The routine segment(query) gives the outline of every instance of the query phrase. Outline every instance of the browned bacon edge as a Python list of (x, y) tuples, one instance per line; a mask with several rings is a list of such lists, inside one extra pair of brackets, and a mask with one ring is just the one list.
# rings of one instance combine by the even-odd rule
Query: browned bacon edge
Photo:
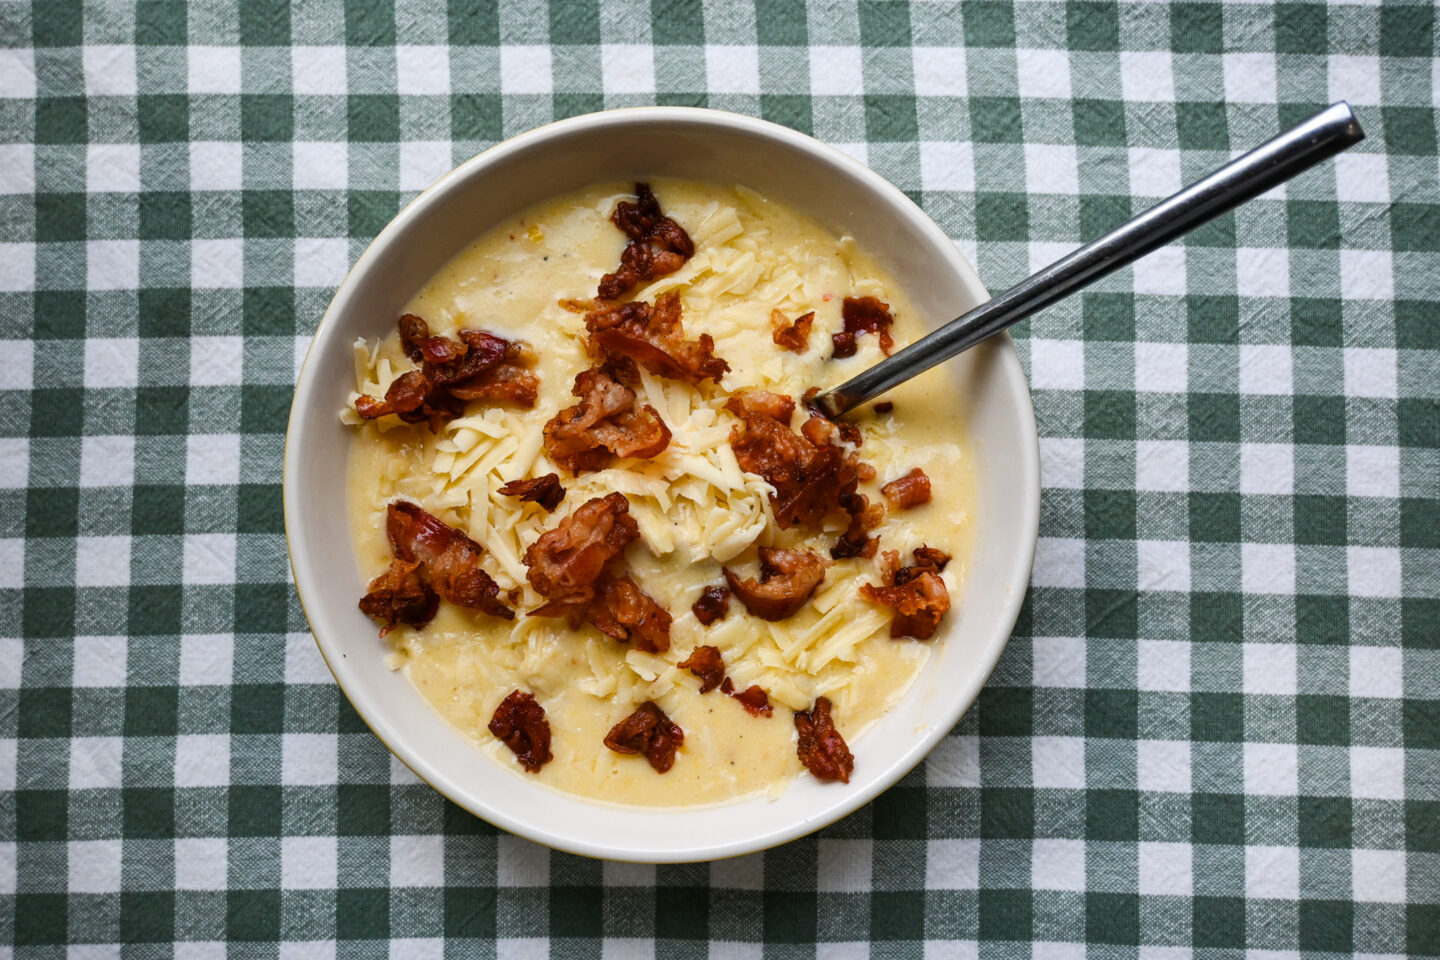
[(507, 696), (498, 706), (488, 725), (489, 731), (515, 753), (518, 761), (527, 771), (534, 773), (553, 758), (550, 750), (551, 732), (544, 710), (531, 693), (517, 689)]
[(824, 696), (817, 698), (810, 712), (795, 712), (794, 721), (798, 733), (797, 754), (800, 760), (817, 779), (847, 783), (854, 767), (854, 758), (839, 731), (835, 728), (831, 714), (832, 703)]
[(694, 253), (695, 247), (687, 232), (675, 221), (664, 214), (648, 183), (636, 183), (636, 202), (620, 201), (611, 217), (612, 222), (630, 238), (621, 255), (621, 262), (617, 270), (602, 277), (597, 292), (598, 298), (608, 300), (621, 298), (639, 284), (678, 270)]
[(724, 568), (723, 572), (732, 591), (751, 614), (769, 621), (779, 621), (791, 616), (804, 606), (824, 578), (828, 562), (815, 551), (804, 549), (781, 549), (760, 547), (760, 579), (748, 578), (742, 579), (729, 568)]
[(684, 740), (683, 731), (653, 701), (645, 701), (631, 714), (614, 726), (604, 739), (605, 746), (618, 753), (629, 755), (643, 753), (655, 772), (663, 774), (673, 767), (676, 752)]
[(701, 680), (700, 693), (704, 694), (716, 688), (725, 679), (725, 669), (721, 653), (717, 647), (706, 645), (699, 645), (694, 648), (688, 658), (678, 664), (679, 668), (689, 671)]
[(832, 358), (843, 358), (852, 356), (856, 353), (858, 336), (864, 333), (877, 333), (882, 351), (887, 356), (891, 354), (894, 344), (888, 329), (893, 321), (888, 304), (874, 297), (845, 297), (842, 306), (843, 330), (832, 335), (833, 351)]
[(940, 574), (950, 559), (950, 555), (934, 548), (923, 546), (913, 551), (916, 563), (901, 568), (897, 551), (885, 551), (882, 569), (882, 584), (878, 585), (865, 584), (860, 587), (860, 595), (869, 601), (895, 609), (890, 631), (891, 638), (908, 637), (921, 640), (930, 639), (951, 604), (947, 588)]

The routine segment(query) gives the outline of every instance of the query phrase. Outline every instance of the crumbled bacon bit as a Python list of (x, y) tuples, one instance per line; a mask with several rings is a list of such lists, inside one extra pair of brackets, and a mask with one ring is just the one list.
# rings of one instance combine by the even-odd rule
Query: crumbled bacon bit
[(653, 407), (647, 404), (636, 408), (634, 391), (602, 371), (592, 369), (580, 372), (571, 391), (581, 402), (561, 411), (544, 426), (545, 447), (552, 460), (573, 473), (602, 469), (615, 457), (650, 458), (667, 448), (671, 438), (670, 430)]
[(587, 620), (603, 633), (616, 640), (633, 642), (637, 649), (650, 653), (664, 652), (670, 648), (671, 615), (627, 576), (614, 579), (603, 576), (597, 585), (597, 597), (586, 610)]
[(727, 567), (723, 571), (731, 589), (751, 614), (769, 621), (778, 621), (790, 617), (804, 605), (824, 578), (828, 562), (812, 549), (780, 549), (761, 547), (759, 551), (760, 565), (760, 578), (758, 582), (752, 578), (742, 580)]
[(875, 479), (877, 474), (875, 469), (871, 464), (861, 461), (856, 464), (857, 479), (861, 482), (869, 482)]
[(567, 492), (561, 484), (559, 474), (552, 473), (541, 476), (511, 481), (499, 487), (497, 492), (505, 496), (515, 497), (524, 502), (535, 502), (548, 512), (553, 512), (563, 500)]
[(699, 622), (704, 626), (708, 626), (716, 620), (724, 617), (728, 613), (730, 593), (729, 589), (723, 586), (712, 585), (704, 589), (701, 595), (692, 606), (692, 611)]
[(836, 428), (823, 418), (811, 418), (797, 435), (787, 424), (794, 407), (791, 399), (763, 391), (744, 391), (731, 396), (725, 408), (742, 419), (732, 430), (729, 438), (741, 468), (762, 477), (776, 489), (771, 499), (777, 524), (782, 530), (795, 525), (815, 526), (849, 494), (853, 493), (858, 482), (858, 458), (829, 440)]
[(914, 565), (900, 568), (898, 552), (885, 551), (881, 585), (863, 584), (859, 595), (872, 602), (895, 609), (890, 632), (892, 638), (909, 637), (926, 641), (932, 636), (951, 604), (947, 587), (939, 574), (951, 557), (942, 551), (923, 546), (913, 551), (916, 561)]
[(815, 315), (813, 311), (805, 314), (792, 321), (788, 320), (780, 310), (776, 309), (771, 311), (772, 337), (774, 344), (795, 353), (803, 353), (808, 347), (808, 340)]
[(744, 690), (737, 693), (733, 683), (730, 678), (726, 677), (721, 686), (721, 691), (739, 702), (750, 715), (758, 717), (770, 717), (773, 713), (773, 708), (770, 704), (767, 692), (757, 685), (752, 685)]
[(881, 490), (893, 509), (903, 510), (927, 503), (932, 499), (930, 480), (921, 468), (917, 467), (906, 474), (882, 486)]
[(872, 558), (878, 549), (879, 537), (869, 537), (868, 532), (878, 526), (885, 516), (884, 504), (877, 503), (871, 504), (864, 494), (854, 493), (843, 505), (850, 514), (850, 523), (830, 552), (833, 559), (855, 557)]
[(451, 527), (413, 503), (396, 501), (390, 504), (387, 513), (387, 533), (396, 556), (407, 561), (418, 561), (424, 563), (431, 585), (441, 598), (457, 605), (478, 610), (507, 619), (513, 619), (514, 613), (500, 601), (498, 584), (478, 565), (484, 548), (464, 533)]
[(420, 627), (428, 624), (438, 611), (439, 597), (422, 576), (423, 566), (419, 561), (407, 561), (395, 558), (385, 573), (370, 582), (368, 591), (359, 604), (361, 611), (373, 619), (382, 623), (380, 637), (385, 637), (398, 622)]
[(513, 342), (481, 330), (458, 330), (457, 339), (431, 335), (426, 320), (408, 313), (397, 321), (402, 349), (411, 360), (422, 365), (419, 370), (405, 372), (390, 385), (383, 401), (363, 395), (354, 404), (362, 419), (374, 419), (393, 413), (406, 423), (428, 422), (432, 431), (463, 413), (466, 400), (509, 400), (529, 409), (538, 397), (539, 377), (528, 369), (536, 363), (533, 351), (525, 343)]
[(670, 292), (660, 296), (652, 306), (640, 300), (595, 311), (585, 317), (586, 328), (591, 333), (593, 349), (602, 356), (616, 355), (631, 359), (656, 375), (696, 384), (708, 378), (717, 381), (730, 369), (726, 361), (714, 355), (714, 340), (709, 334), (703, 334), (696, 340), (685, 340), (678, 293)]
[(544, 710), (531, 693), (517, 689), (508, 695), (498, 706), (488, 725), (489, 731), (515, 753), (518, 761), (527, 771), (534, 773), (553, 758), (550, 750), (551, 732)]
[(894, 408), (893, 402), (889, 401), (883, 401), (875, 404), (873, 409), (876, 414), (884, 415), (892, 412)]
[(854, 759), (843, 738), (835, 726), (831, 714), (832, 703), (824, 696), (817, 698), (810, 712), (795, 712), (794, 721), (798, 733), (797, 754), (801, 761), (818, 780), (847, 782), (854, 767)]
[(878, 333), (880, 346), (886, 357), (891, 353), (894, 344), (888, 328), (893, 321), (888, 304), (874, 297), (845, 297), (842, 307), (843, 330), (833, 335), (833, 358), (842, 358), (852, 356), (856, 353), (858, 335), (866, 333)]
[(691, 654), (686, 660), (679, 663), (677, 667), (690, 671), (701, 680), (700, 693), (704, 694), (720, 685), (725, 678), (725, 667), (719, 649), (713, 646), (701, 645), (694, 648)]
[(623, 296), (638, 284), (677, 271), (694, 253), (694, 243), (684, 229), (672, 219), (664, 215), (658, 202), (648, 184), (636, 183), (636, 202), (620, 201), (611, 217), (612, 222), (631, 239), (622, 252), (620, 265), (616, 272), (603, 275), (596, 294), (600, 299), (613, 300)]
[(653, 701), (645, 701), (631, 714), (612, 728), (604, 739), (605, 746), (618, 753), (631, 755), (643, 752), (653, 769), (662, 774), (672, 768), (677, 748), (684, 742), (684, 732)]
[(558, 615), (559, 610), (542, 614), (541, 610), (559, 606), (588, 604), (595, 596), (595, 585), (607, 564), (618, 556), (639, 537), (638, 524), (629, 514), (629, 501), (619, 492), (590, 500), (537, 539), (526, 551), (522, 561), (528, 568), (527, 578), (536, 591), (553, 602), (530, 615)]

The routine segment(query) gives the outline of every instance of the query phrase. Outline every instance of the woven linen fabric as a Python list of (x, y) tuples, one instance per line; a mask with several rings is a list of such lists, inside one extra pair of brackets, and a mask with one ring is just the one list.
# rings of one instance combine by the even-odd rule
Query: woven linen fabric
[[(863, 957), (1252, 957), (1440, 955), (1440, 74), (1432, 3), (1213, 2), (618, 2), (113, 4), (0, 3), (0, 955), (27, 957)], [(1369, 140), (1016, 329), (1039, 420), (1044, 492), (1033, 584), (1008, 649), (976, 706), (923, 765), (863, 810), (809, 838), (739, 860), (663, 867), (603, 863), (553, 852), (489, 827), (415, 780), (357, 720), (319, 659), (288, 577), (280, 499), (281, 449), (293, 382), (309, 336), (349, 264), (406, 200), (457, 162), (506, 137), (563, 116), (635, 104), (692, 104), (763, 116), (840, 146), (907, 191), (958, 243), (995, 291), (1340, 97), (1354, 104)]]

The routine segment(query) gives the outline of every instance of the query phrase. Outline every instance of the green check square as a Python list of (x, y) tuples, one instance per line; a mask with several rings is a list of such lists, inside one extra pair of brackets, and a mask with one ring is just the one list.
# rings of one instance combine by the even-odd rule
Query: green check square
[(87, 309), (85, 292), (81, 290), (39, 290), (34, 293), (34, 335), (36, 340), (53, 339), (79, 340), (85, 338)]
[(925, 898), (910, 891), (877, 891), (870, 892), (870, 936), (873, 941), (883, 942), (904, 941), (920, 942), (925, 940)]
[(1245, 900), (1239, 897), (1197, 896), (1193, 900), (1193, 916), (1194, 946), (1201, 947), (1240, 948), (1245, 946)]
[(67, 687), (23, 687), (19, 692), (19, 707), (17, 731), (20, 738), (31, 738), (68, 737), (72, 735), (73, 702), (71, 689)]
[[(1126, 142), (1125, 104), (1116, 101), (1086, 98), (1077, 98), (1072, 103), (1072, 117), (1075, 141), (1080, 146), (1124, 146)], [(1109, 223), (1107, 230), (1119, 225), (1123, 219)], [(1088, 196), (1082, 195), (1082, 203)], [(1125, 197), (1127, 205), (1130, 198)]]
[(84, 38), (83, 28), (84, 20), (82, 4), (73, 0), (50, 0), (50, 2), (31, 5), (31, 40), (36, 47), (75, 47), (80, 45)]
[(73, 487), (31, 487), (26, 490), (25, 531), (26, 537), (73, 537), (78, 534), (79, 490)]
[(1033, 938), (1034, 915), (1033, 892), (1028, 889), (989, 889), (981, 888), (978, 898), (978, 927), (980, 940), (991, 941), (1013, 941), (1028, 942)]
[[(191, 198), (189, 192), (167, 191), (142, 192), (139, 196), (139, 236), (143, 239), (188, 240), (192, 235), (193, 226)], [(142, 296), (149, 291), (141, 290)]]
[(1406, 597), (1401, 600), (1401, 630), (1402, 642), (1406, 647), (1436, 649), (1440, 649), (1440, 599)]
[(240, 6), (239, 35), (241, 44), (247, 46), (285, 46), (291, 43), (291, 5), (283, 0), (247, 0)]
[(1034, 704), (1034, 689), (1027, 687), (1005, 687), (990, 685), (982, 689), (977, 702), (981, 735), (989, 736), (1031, 736), (1033, 728)]
[(189, 406), (190, 392), (187, 386), (143, 386), (136, 389), (136, 433), (141, 435), (162, 436), (177, 436), (187, 434), (189, 427)]
[(1035, 835), (1035, 791), (1029, 788), (996, 787), (982, 789), (980, 800), (980, 836), (985, 839), (1032, 839)]
[(174, 891), (122, 891), (120, 897), (120, 933), (122, 941), (128, 944), (170, 942), (175, 938), (176, 924), (176, 900)]
[(1182, 101), (1176, 103), (1175, 108), (1178, 145), (1183, 150), (1199, 150), (1220, 151), (1229, 150), (1229, 126), (1224, 103), (1204, 101), (1198, 102)]
[(1294, 499), (1294, 539), (1296, 544), (1344, 546), (1347, 541), (1347, 500), (1341, 496), (1317, 495), (1297, 495)]
[(971, 47), (993, 47), (1008, 48), (1014, 46), (1016, 38), (1014, 9), (1009, 3), (998, 3), (991, 0), (964, 0), (961, 5), (961, 14), (965, 44)]
[(1139, 696), (1137, 691), (1120, 689), (1087, 689), (1085, 693), (1084, 716), (1084, 730), (1086, 738), (1119, 739), (1138, 739), (1139, 711)]
[(1200, 741), (1240, 743), (1244, 741), (1244, 702), (1241, 694), (1224, 692), (1198, 691), (1190, 693), (1191, 740)]
[(1086, 838), (1093, 840), (1120, 841), (1137, 841), (1139, 837), (1139, 795), (1135, 790), (1092, 789), (1085, 792), (1086, 812)]
[(43, 97), (35, 101), (35, 143), (40, 144), (84, 144), (88, 137), (88, 117), (85, 99), (80, 97)]
[(1431, 58), (1435, 57), (1435, 12), (1432, 4), (1418, 3), (1414, 4), (1397, 4), (1382, 6), (1380, 10), (1380, 26), (1379, 51), (1382, 56)]
[(710, 939), (709, 915), (710, 905), (710, 893), (708, 888), (700, 886), (670, 886), (660, 885), (655, 888), (655, 936), (665, 940), (706, 941)]
[(1301, 694), (1296, 699), (1297, 742), (1303, 744), (1328, 745), (1348, 745), (1351, 741), (1350, 718), (1350, 701), (1348, 697), (1331, 695)]
[(125, 838), (172, 838), (175, 832), (175, 791), (170, 788), (146, 787), (125, 788), (121, 793), (123, 830)]
[(140, 94), (136, 100), (138, 130), (141, 143), (161, 143), (184, 142), (189, 139), (189, 105), (186, 96), (169, 94)]
[(142, 338), (167, 337), (186, 337), (190, 334), (191, 292), (188, 287), (148, 287), (139, 291), (138, 304), (139, 333)]
[(909, 46), (912, 41), (910, 12), (907, 4), (899, 4), (883, 0), (859, 0), (858, 9), (859, 29), (861, 44), (868, 47), (896, 47)]
[(1090, 588), (1084, 592), (1085, 621), (1087, 634), (1092, 637), (1107, 637), (1123, 639), (1135, 639), (1138, 634), (1138, 595), (1134, 590)]
[(1120, 48), (1118, 6), (1113, 3), (1086, 2), (1081, 0), (1065, 4), (1068, 49), (1077, 50), (1114, 52)]
[(985, 241), (1025, 241), (1029, 234), (1029, 224), (1027, 198), (1023, 193), (986, 193), (976, 194), (976, 233), (978, 238)]
[(337, 814), (338, 832), (343, 836), (384, 836), (389, 834), (391, 819), (391, 801), (389, 787), (383, 786), (341, 783), (338, 787), (338, 810)]
[(1331, 201), (1293, 199), (1286, 202), (1287, 220), (1287, 241), (1291, 247), (1317, 249), (1339, 249), (1342, 237), (1339, 206)]
[(1322, 797), (1300, 796), (1298, 800), (1297, 816), (1300, 846), (1313, 848), (1348, 849), (1353, 845), (1353, 803), (1349, 797)]
[(68, 839), (68, 816), (67, 791), (55, 789), (21, 789), (14, 792), (15, 838), (22, 842), (64, 841)]
[(1242, 496), (1234, 493), (1218, 493), (1196, 492), (1189, 494), (1189, 529), (1191, 539), (1197, 542), (1220, 543), (1238, 543), (1241, 539)]
[(188, 21), (186, 5), (182, 0), (148, 0), (135, 6), (135, 41), (138, 46), (179, 46), (187, 43)]
[(125, 691), (125, 707), (124, 732), (126, 736), (174, 736), (178, 730), (178, 688), (171, 686), (152, 687), (128, 686)]
[(1140, 944), (1140, 897), (1134, 894), (1116, 893), (1092, 893), (1086, 893), (1086, 938), (1089, 943), (1136, 945)]
[(1398, 202), (1391, 205), (1391, 227), (1392, 246), (1395, 251), (1440, 252), (1440, 205), (1429, 203)]
[(925, 789), (897, 786), (887, 791), (875, 800), (872, 807), (873, 835), (876, 840), (916, 839), (921, 840), (927, 838), (927, 795)]
[(393, 45), (397, 40), (395, 10), (393, 6), (367, 2), (363, 0), (344, 0), (345, 41), (347, 45), (359, 47)]
[(281, 832), (283, 804), (281, 787), (268, 785), (235, 785), (228, 789), (228, 834), (233, 837), (270, 837), (279, 836)]
[(1297, 642), (1309, 644), (1348, 644), (1350, 635), (1349, 602), (1348, 596), (1311, 594), (1301, 594), (1295, 600)]
[(293, 287), (265, 287), (257, 286), (244, 289), (242, 301), (242, 320), (245, 333), (252, 336), (294, 335), (295, 330), (295, 312)]
[(1344, 953), (1353, 949), (1354, 903), (1348, 900), (1301, 900), (1299, 907), (1299, 945), (1302, 950), (1332, 951)]
[(1124, 342), (1133, 341), (1136, 335), (1136, 308), (1134, 295), (1125, 293), (1086, 293), (1081, 296), (1084, 339), (1088, 340)]
[(22, 628), (26, 638), (74, 637), (76, 590), (72, 587), (25, 587), (22, 594)]
[(16, 893), (13, 898), (14, 920), (14, 944), (19, 947), (66, 944), (68, 939), (68, 907), (67, 896), (62, 893)]
[(1295, 443), (1342, 445), (1346, 442), (1346, 416), (1344, 397), (1298, 394), (1293, 399)]
[(974, 96), (969, 99), (972, 138), (979, 143), (1023, 143), (1024, 133), (1020, 100), (1014, 97)]
[(37, 242), (55, 242), (85, 240), (87, 235), (86, 198), (84, 194), (62, 193), (36, 194), (35, 201), (35, 238)]
[(239, 734), (279, 734), (285, 731), (285, 685), (278, 683), (265, 684), (235, 684), (232, 695), (231, 726), (233, 732)]
[(666, 3), (663, 16), (652, 18), (653, 42), (658, 45), (672, 45), (699, 46), (705, 43), (704, 12), (701, 0), (672, 0)]
[[(293, 138), (294, 128), (293, 102), (291, 97), (275, 94), (243, 94), (240, 99), (241, 136), (247, 142), (287, 142)], [(395, 136), (398, 140), (398, 123)], [(351, 139), (363, 139), (358, 136)]]
[(1431, 700), (1415, 698), (1406, 698), (1402, 705), (1404, 732), (1404, 743), (1407, 748), (1418, 750), (1440, 750), (1440, 700)]
[(815, 942), (817, 929), (817, 894), (812, 891), (785, 891), (767, 888), (762, 895), (762, 929), (765, 942), (773, 944), (807, 944)]
[(337, 891), (336, 908), (336, 936), (342, 940), (384, 940), (390, 938), (390, 901), (388, 888), (343, 888)]
[(348, 135), (351, 142), (373, 142), (392, 143), (401, 140), (399, 97), (391, 95), (369, 94), (361, 95), (353, 94), (348, 97), (347, 110)]
[(1275, 45), (1277, 53), (1323, 55), (1329, 52), (1327, 30), (1328, 19), (1324, 4), (1308, 3), (1289, 3), (1275, 5)]
[(1406, 950), (1413, 956), (1440, 954), (1440, 904), (1408, 903), (1406, 907)]
[(1175, 3), (1170, 8), (1171, 46), (1174, 51), (1184, 53), (1217, 54), (1224, 52), (1224, 21), (1223, 8), (1220, 3)]
[(804, 95), (790, 94), (772, 94), (762, 93), (760, 97), (761, 118), (782, 125), (806, 134), (813, 135), (814, 129), (812, 98)]
[(864, 96), (865, 127), (867, 140), (871, 142), (914, 142), (918, 137), (918, 126), (915, 97), (907, 95), (873, 94)]
[(1343, 347), (1343, 319), (1341, 301), (1337, 299), (1294, 297), (1290, 301), (1291, 317), (1291, 342), (1296, 346)]
[(808, 41), (809, 36), (806, 3), (802, 0), (759, 0), (756, 5), (755, 25), (757, 41), (761, 46), (804, 46)]
[(231, 889), (226, 892), (225, 932), (227, 939), (240, 942), (275, 941), (280, 940), (281, 922), (281, 894), (279, 890), (254, 889)]
[(497, 929), (496, 896), (494, 887), (464, 887), (447, 885), (443, 891), (443, 931), (447, 938), (489, 939), (495, 936)]
[(581, 44), (586, 45), (599, 44), (601, 39), (599, 3), (594, 0), (549, 0), (548, 7), (550, 43), (555, 44)]
[(1402, 106), (1383, 106), (1381, 110), (1383, 137), (1387, 153), (1399, 156), (1434, 156), (1437, 151), (1437, 130), (1434, 110), (1428, 107)]

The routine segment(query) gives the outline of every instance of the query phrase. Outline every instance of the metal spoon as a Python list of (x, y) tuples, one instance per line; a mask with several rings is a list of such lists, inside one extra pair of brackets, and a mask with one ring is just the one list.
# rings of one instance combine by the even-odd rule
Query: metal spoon
[(810, 406), (833, 418), (873, 398), (1165, 244), (1363, 140), (1364, 134), (1347, 102), (1341, 101), (1226, 165), (1107, 234), (1026, 279), (831, 390), (820, 393), (810, 400)]

